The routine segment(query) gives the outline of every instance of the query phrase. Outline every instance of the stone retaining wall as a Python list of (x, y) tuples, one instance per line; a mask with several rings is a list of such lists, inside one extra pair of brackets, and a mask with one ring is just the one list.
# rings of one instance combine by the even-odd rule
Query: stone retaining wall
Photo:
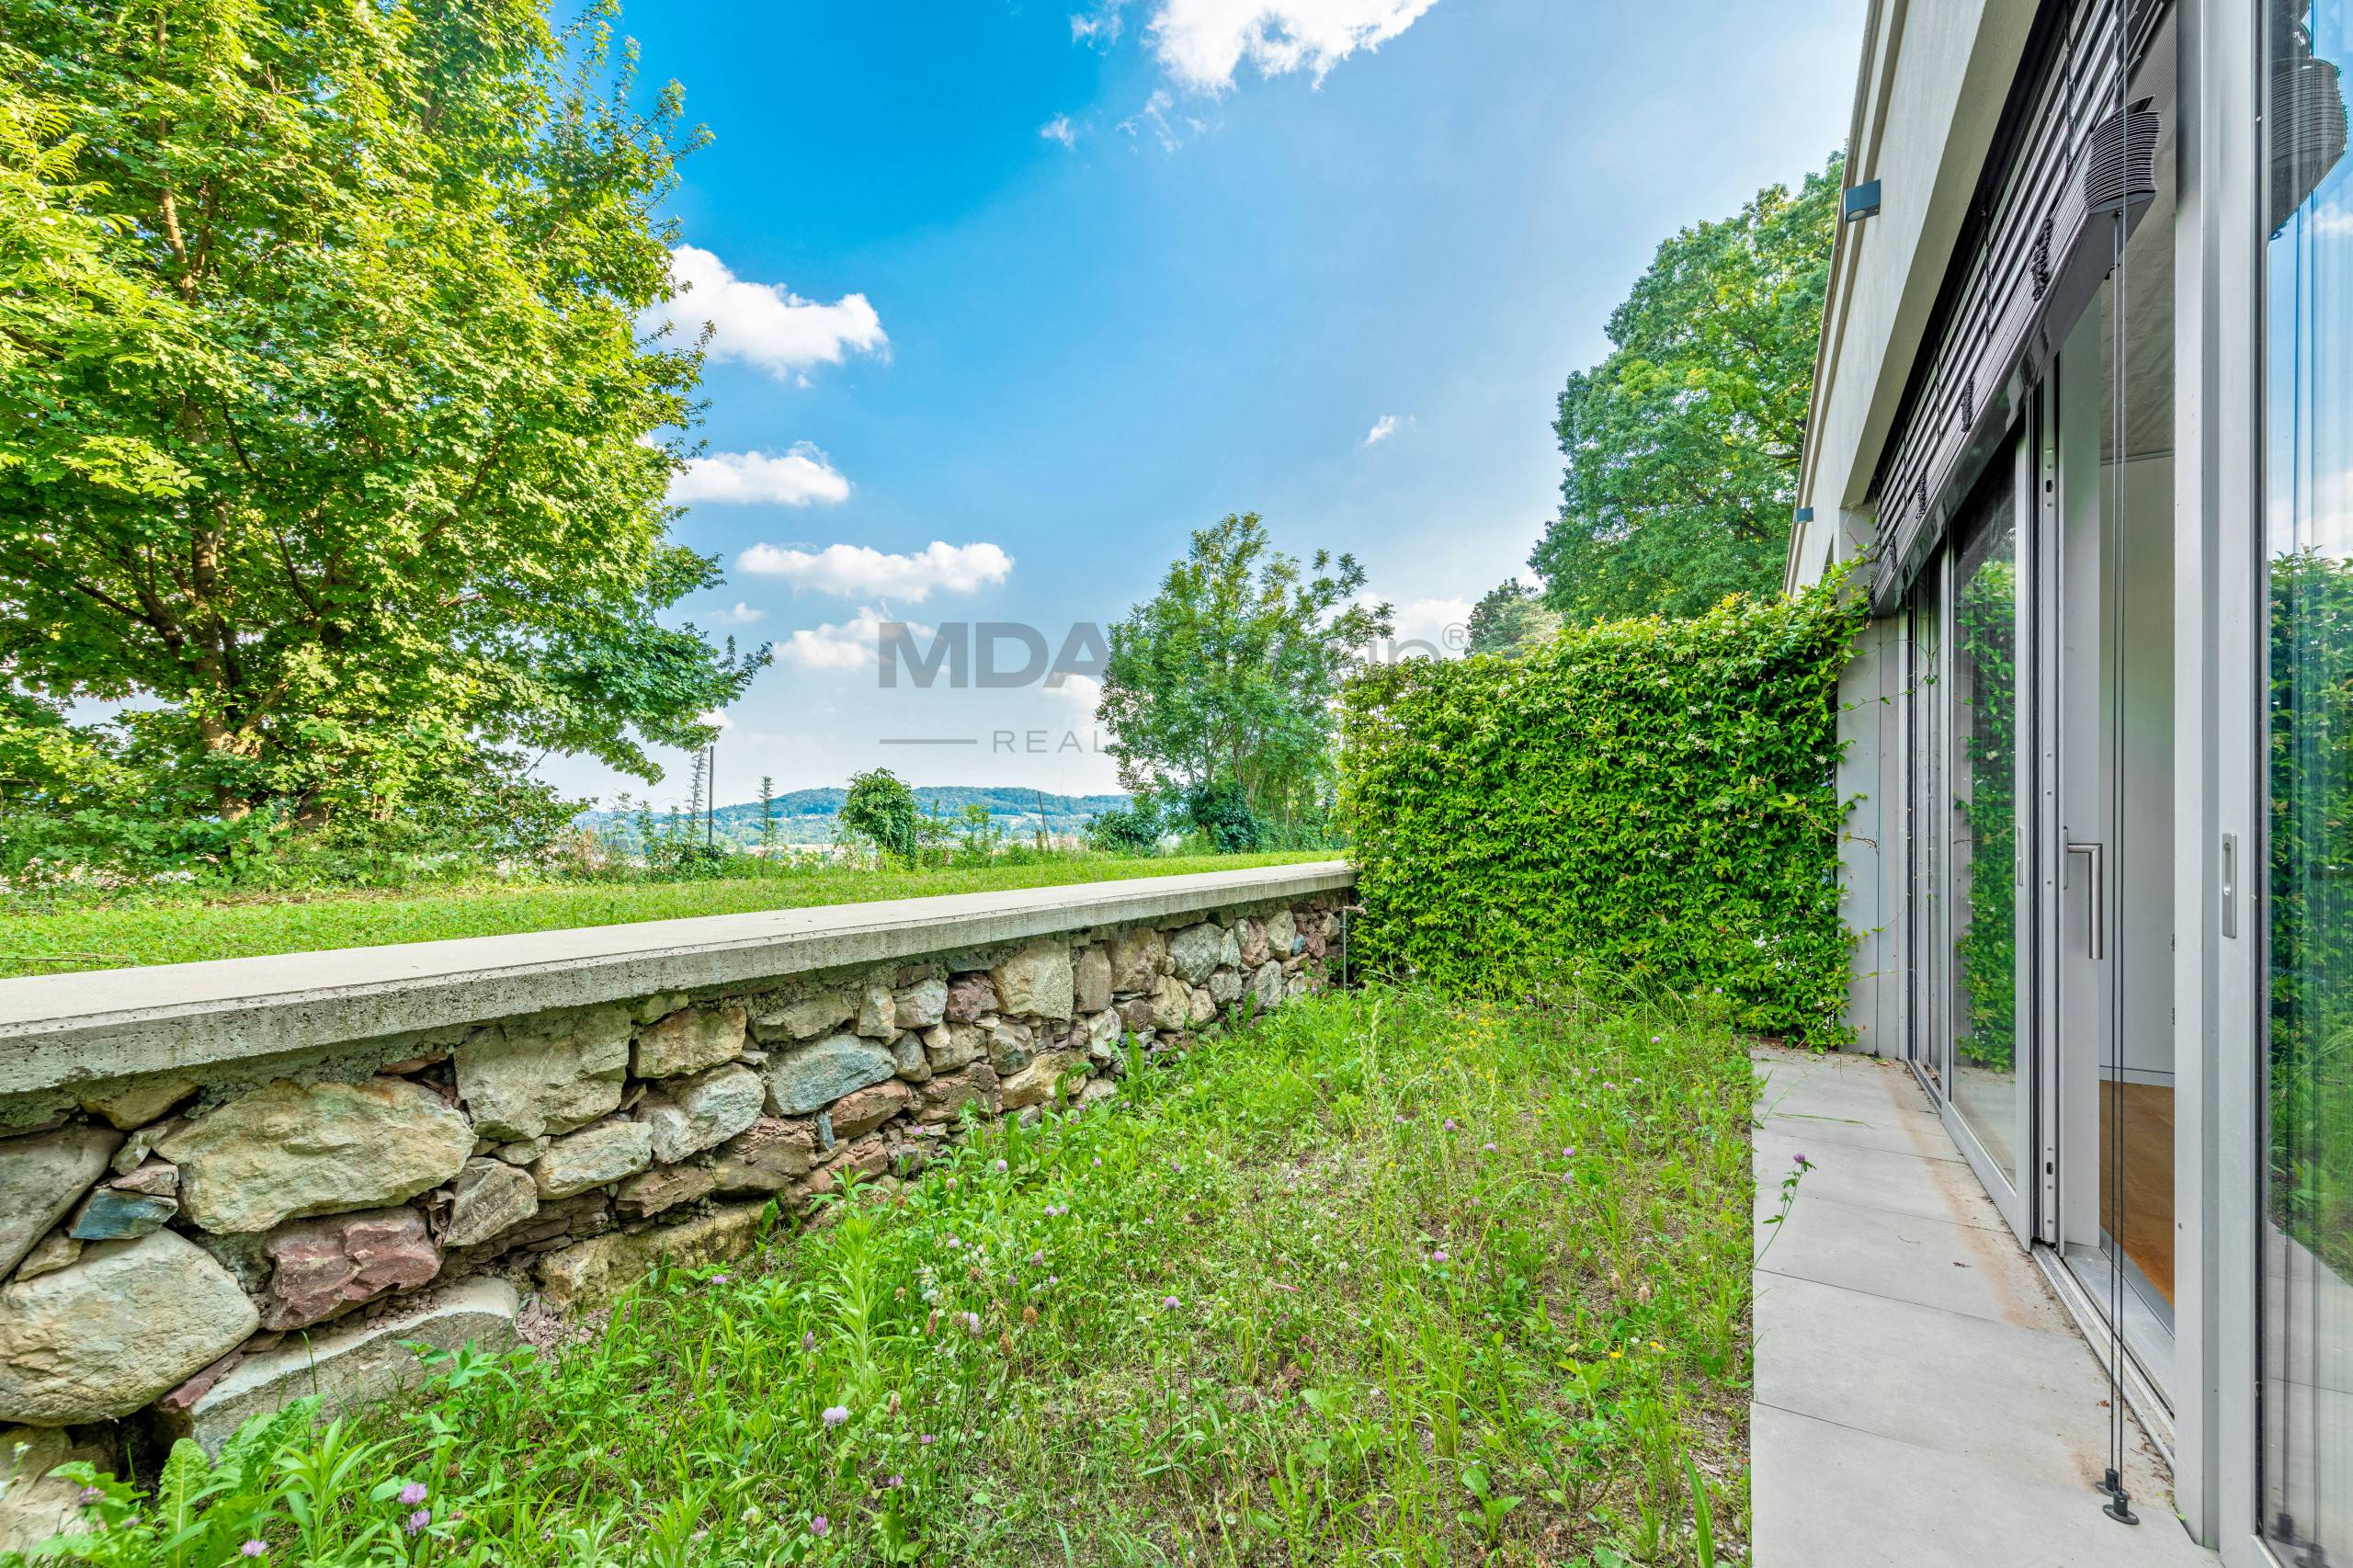
[[(1084, 1108), (1115, 1097), (1131, 1040), (1148, 1052), (1177, 1048), (1212, 1023), (1322, 988), (1338, 969), (1345, 877), (1222, 873), (1176, 910), (961, 950), (908, 954), (904, 925), (891, 960), (631, 995), (351, 1040), (326, 1039), (293, 1053), (189, 1065), (1, 1096), (0, 1225), (0, 1425), (69, 1429), (75, 1444), (104, 1437), (87, 1428), (139, 1415), (215, 1446), (244, 1417), (315, 1391), (344, 1405), (394, 1392), (416, 1375), (402, 1342), (509, 1344), (517, 1324), (601, 1306), (659, 1262), (712, 1263), (748, 1249), (771, 1202), (788, 1221), (853, 1173), (885, 1185), (921, 1165), (964, 1119)], [(1074, 920), (1097, 912), (1070, 889)]]

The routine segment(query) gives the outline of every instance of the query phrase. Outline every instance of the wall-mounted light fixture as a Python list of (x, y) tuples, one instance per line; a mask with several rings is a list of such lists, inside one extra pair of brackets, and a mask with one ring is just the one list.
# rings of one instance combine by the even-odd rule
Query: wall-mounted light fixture
[(1844, 191), (1843, 207), (1843, 220), (1849, 222), (1878, 214), (1881, 208), (1881, 181), (1875, 178), (1848, 187)]

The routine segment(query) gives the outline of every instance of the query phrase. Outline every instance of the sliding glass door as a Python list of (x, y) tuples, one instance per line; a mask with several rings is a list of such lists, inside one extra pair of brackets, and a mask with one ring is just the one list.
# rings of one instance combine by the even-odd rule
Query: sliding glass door
[(2020, 684), (2027, 619), (2017, 441), (2006, 438), (1967, 496), (1949, 537), (1915, 580), (1911, 597), (1912, 663), (1909, 710), (1909, 869), (1912, 887), (1909, 1052), (1986, 1189), (2024, 1237), (2029, 1222), (2018, 1174), (2032, 1114), (2021, 1085), (2025, 933), (2020, 917), (2029, 833), (2028, 759), (2019, 744), (2031, 694)]
[(2269, 639), (2268, 981), (2261, 1335), (2262, 1530), (2286, 1563), (2353, 1562), (2353, 173), (2348, 171), (2343, 70), (2353, 65), (2353, 0), (2267, 0), (2268, 205), (2265, 401)]

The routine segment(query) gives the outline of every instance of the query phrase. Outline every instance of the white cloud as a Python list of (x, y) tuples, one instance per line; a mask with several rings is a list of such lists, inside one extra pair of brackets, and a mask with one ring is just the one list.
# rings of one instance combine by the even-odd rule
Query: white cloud
[(681, 291), (671, 300), (649, 309), (639, 324), (647, 331), (667, 324), (690, 341), (708, 321), (713, 329), (707, 353), (716, 360), (736, 359), (759, 366), (780, 379), (795, 375), (814, 365), (841, 363), (851, 353), (883, 351), (889, 343), (876, 311), (862, 293), (850, 293), (831, 304), (803, 299), (783, 286), (740, 279), (713, 252), (683, 245), (671, 253), (671, 277)]
[(1080, 42), (1097, 42), (1106, 46), (1117, 40), (1122, 32), (1121, 8), (1127, 0), (1103, 0), (1092, 14), (1073, 14), (1069, 19), (1073, 40)]
[[(1468, 622), (1473, 607), (1469, 599), (1425, 597), (1392, 603), (1392, 636), (1371, 651), (1376, 658), (1444, 657), (1463, 652), (1468, 646)], [(1376, 597), (1363, 596), (1357, 601), (1369, 607), (1379, 602)]]
[(1077, 138), (1077, 129), (1066, 114), (1057, 114), (1039, 129), (1039, 133), (1041, 138), (1057, 142), (1065, 148), (1074, 148)]
[(1217, 94), (1232, 88), (1237, 68), (1246, 62), (1267, 78), (1305, 69), (1319, 82), (1336, 64), (1359, 50), (1370, 51), (1398, 36), (1426, 13), (1437, 0), (1160, 0), (1146, 29), (1156, 55), (1174, 79), (1192, 91)]
[(1043, 688), (1049, 696), (1069, 702), (1091, 717), (1101, 701), (1103, 688), (1101, 683), (1094, 677), (1074, 673), (1066, 673), (1058, 676), (1051, 675), (1046, 677)]
[[(851, 670), (880, 667), (881, 630), (887, 617), (863, 606), (848, 622), (796, 630), (775, 651), (785, 661), (813, 670)], [(927, 647), (936, 629), (913, 622), (904, 622), (911, 635)]]
[(707, 619), (714, 624), (726, 625), (746, 625), (757, 622), (765, 618), (766, 611), (739, 600), (733, 608), (709, 612)]
[(1010, 573), (1013, 559), (996, 544), (983, 541), (959, 547), (935, 540), (921, 551), (910, 554), (888, 554), (865, 546), (834, 544), (815, 552), (757, 542), (742, 552), (735, 562), (738, 572), (779, 577), (795, 585), (845, 597), (870, 597), (921, 602), (935, 590), (963, 593), (1003, 583)]
[(815, 503), (835, 504), (847, 499), (852, 486), (817, 447), (803, 441), (779, 456), (758, 452), (718, 453), (688, 459), (683, 471), (674, 477), (667, 495), (672, 505), (773, 503), (801, 507)]
[(1360, 448), (1370, 448), (1388, 439), (1401, 429), (1413, 424), (1413, 415), (1401, 417), (1394, 415), (1383, 415), (1378, 418), (1361, 440)]

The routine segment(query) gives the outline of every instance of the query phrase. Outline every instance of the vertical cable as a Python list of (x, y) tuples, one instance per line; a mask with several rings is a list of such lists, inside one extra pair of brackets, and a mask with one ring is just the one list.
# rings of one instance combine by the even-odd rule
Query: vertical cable
[[(2112, 937), (2120, 937), (2125, 871), (2131, 858), (2125, 853), (2126, 691), (2124, 561), (2129, 441), (2129, 208), (2120, 204), (2111, 217), (2110, 420), (2107, 557), (2103, 596), (2108, 609), (2110, 710), (2108, 728), (2109, 802), (2109, 851), (2098, 919), (2112, 922)], [(2109, 1097), (2104, 1119), (2106, 1184), (2113, 1226), (2109, 1235), (2109, 1462), (2104, 1514), (2122, 1524), (2137, 1524), (2123, 1475), (2126, 1446), (2122, 1324), (2126, 1220), (2123, 1055), (2125, 948), (2120, 940), (2110, 940), (2109, 949), (2108, 1086)], [(2129, 63), (2131, 0), (2119, 0), (2116, 17), (2117, 112), (2125, 112), (2130, 101)]]

